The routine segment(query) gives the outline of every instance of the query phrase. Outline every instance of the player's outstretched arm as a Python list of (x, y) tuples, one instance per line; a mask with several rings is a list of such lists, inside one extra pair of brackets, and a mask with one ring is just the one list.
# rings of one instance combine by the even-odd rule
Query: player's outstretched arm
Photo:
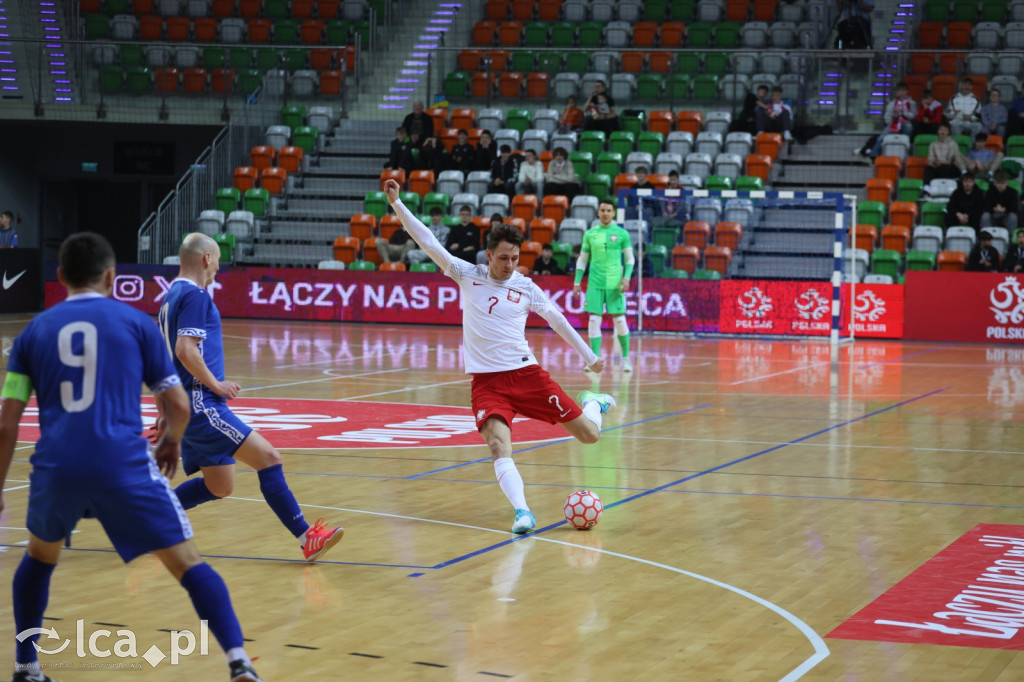
[(453, 258), (434, 235), (401, 201), (399, 197), (400, 187), (396, 180), (390, 179), (385, 182), (384, 189), (390, 203), (406, 230), (421, 249), (441, 268), (442, 272), (448, 272)]
[(532, 305), (531, 309), (545, 319), (551, 328), (557, 333), (579, 353), (587, 367), (598, 374), (603, 370), (604, 360), (597, 356), (589, 345), (569, 323), (565, 317), (550, 301), (539, 288), (534, 285), (533, 300), (539, 302)]
[(160, 469), (168, 479), (172, 479), (176, 472), (181, 450), (181, 443), (189, 418), (189, 411), (188, 396), (180, 385), (175, 385), (153, 395), (155, 400), (162, 424), (162, 432), (154, 447), (153, 456)]
[(207, 366), (198, 347), (202, 339), (194, 336), (177, 336), (175, 344), (175, 355), (189, 372), (193, 376), (217, 395), (229, 399), (236, 398), (241, 387), (237, 383), (230, 381), (219, 381)]

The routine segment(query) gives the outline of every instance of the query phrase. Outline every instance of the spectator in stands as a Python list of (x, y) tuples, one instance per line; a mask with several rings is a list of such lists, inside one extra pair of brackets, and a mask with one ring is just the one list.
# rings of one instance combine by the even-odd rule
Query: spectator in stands
[(883, 115), (883, 120), (885, 127), (879, 135), (872, 149), (866, 155), (872, 160), (881, 154), (881, 150), (886, 136), (890, 134), (898, 134), (910, 136), (913, 131), (913, 121), (917, 112), (917, 105), (909, 95), (909, 89), (905, 83), (901, 82), (896, 86), (895, 95), (886, 105)]
[(648, 169), (644, 166), (641, 165), (636, 167), (634, 174), (637, 178), (637, 183), (633, 189), (655, 189), (654, 185), (651, 184), (648, 178)]
[[(682, 221), (684, 216), (683, 202), (666, 198), (662, 203), (661, 207), (662, 213), (661, 224), (670, 224), (677, 221)], [(678, 171), (673, 170), (668, 173), (668, 183), (666, 187), (667, 190), (681, 190), (680, 177)]]
[(967, 170), (978, 178), (989, 178), (1001, 164), (1003, 159), (1003, 154), (986, 148), (987, 133), (982, 132), (975, 135), (973, 147), (966, 153), (966, 160)]
[(494, 162), (497, 157), (497, 149), (491, 131), (485, 129), (481, 131), (480, 139), (475, 154), (475, 161), (473, 170), (484, 171), (488, 171), (492, 170)]
[(1020, 206), (1020, 200), (1017, 191), (1008, 185), (1009, 174), (1002, 170), (997, 170), (994, 175), (994, 181), (985, 194), (984, 212), (981, 217), (980, 225), (982, 229), (993, 226), (1003, 227), (1012, 232), (1018, 226), (1018, 213)]
[[(499, 213), (494, 213), (490, 218), (490, 223), (488, 229), (483, 232), (481, 236), (481, 244), (486, 246), (488, 236), (491, 230), (504, 223), (504, 217)], [(486, 248), (483, 248), (477, 252), (476, 264), (481, 265), (486, 265), (489, 263)]]
[(764, 107), (756, 110), (757, 128), (758, 132), (781, 132), (786, 141), (792, 140), (792, 109), (782, 101), (782, 87), (774, 86), (771, 92), (771, 101)]
[(969, 253), (965, 270), (969, 271), (998, 272), (1000, 268), (1000, 255), (997, 250), (992, 244), (992, 235), (986, 231), (981, 231), (979, 235), (979, 241)]
[(544, 170), (543, 163), (537, 159), (536, 152), (530, 148), (524, 151), (525, 157), (524, 163), (520, 164), (519, 169), (516, 186), (516, 193), (521, 194), (543, 196), (544, 188)]
[(576, 97), (569, 95), (566, 100), (565, 106), (561, 113), (559, 121), (559, 132), (574, 132), (582, 129), (584, 124), (584, 115), (582, 110), (577, 105)]
[(752, 91), (748, 91), (738, 117), (729, 124), (729, 132), (746, 132), (756, 136), (758, 131), (756, 113), (758, 110), (763, 109), (767, 106), (768, 94), (768, 87), (762, 84), (757, 87), (756, 94)]
[(417, 245), (408, 232), (403, 229), (396, 229), (388, 240), (381, 238), (376, 238), (375, 242), (378, 253), (384, 263), (396, 262), (401, 263), (408, 263), (408, 255)]
[(1024, 89), (1013, 100), (1011, 104), (1007, 126), (1007, 136), (1012, 136), (1018, 134), (1024, 133)]
[(959, 186), (952, 194), (947, 205), (946, 220), (946, 227), (969, 226), (978, 231), (981, 219), (985, 207), (984, 198), (981, 191), (977, 188), (974, 176), (966, 172), (962, 177)]
[(952, 135), (968, 134), (972, 137), (982, 130), (982, 124), (980, 119), (981, 105), (979, 101), (972, 91), (973, 82), (969, 77), (965, 77), (960, 80), (959, 91), (950, 101), (946, 109), (946, 115), (950, 123)]
[(584, 129), (602, 131), (609, 135), (620, 128), (614, 100), (606, 88), (604, 81), (597, 80), (584, 106), (585, 114)]
[(1024, 271), (1024, 230), (1020, 230), (1015, 234), (1016, 244), (1008, 247), (1004, 262), (1004, 270), (1009, 273), (1019, 273)]
[(553, 158), (549, 163), (545, 180), (546, 190), (549, 195), (563, 195), (568, 197), (570, 201), (580, 192), (580, 185), (576, 178), (573, 164), (568, 161), (568, 151), (562, 147), (558, 147), (553, 150)]
[(924, 134), (937, 134), (938, 128), (943, 121), (943, 111), (941, 103), (936, 101), (930, 89), (925, 89), (922, 94), (922, 99), (920, 104), (917, 109), (917, 113), (914, 119), (913, 132), (913, 136)]
[[(426, 226), (440, 243), (446, 244), (449, 237), (450, 228), (444, 224), (443, 219), (444, 215), (443, 210), (436, 206), (430, 209), (430, 222)], [(424, 262), (429, 260), (429, 255), (424, 251), (415, 247), (406, 255), (410, 264)]]
[(564, 275), (565, 273), (553, 258), (553, 249), (551, 243), (544, 243), (542, 247), (541, 255), (535, 261), (531, 274), (536, 275)]
[(475, 263), (477, 251), (481, 248), (480, 233), (479, 228), (472, 223), (472, 208), (468, 205), (462, 205), (459, 210), (460, 224), (450, 231), (445, 247), (451, 255), (471, 263)]
[(492, 179), (488, 187), (488, 192), (503, 193), (512, 198), (515, 194), (515, 185), (518, 175), (521, 156), (512, 154), (511, 146), (506, 144), (501, 146), (499, 156), (495, 161), (491, 169)]
[(432, 117), (425, 113), (424, 108), (424, 103), (421, 101), (415, 101), (413, 105), (413, 112), (407, 115), (403, 121), (402, 125), (410, 136), (414, 133), (418, 134), (421, 141), (434, 135), (434, 125)]
[(383, 166), (385, 170), (397, 170), (405, 167), (409, 163), (411, 146), (409, 142), (407, 132), (404, 127), (398, 127), (395, 131), (396, 137), (391, 143), (389, 156)]
[(1007, 124), (1009, 116), (1008, 112), (1005, 106), (1000, 103), (1001, 95), (999, 90), (993, 88), (989, 93), (989, 102), (982, 107), (980, 116), (984, 132), (991, 135), (996, 135), (1005, 138)]
[(469, 173), (474, 169), (476, 160), (476, 151), (472, 145), (468, 142), (468, 131), (464, 129), (459, 129), (457, 136), (457, 144), (451, 149), (450, 159), (451, 169)]
[[(632, 189), (655, 189), (654, 185), (648, 180), (648, 169), (643, 165), (635, 167), (634, 174), (637, 178), (637, 183)], [(653, 202), (649, 201), (644, 204), (644, 216), (645, 220), (655, 218), (660, 216), (660, 207), (658, 202)], [(632, 197), (632, 201), (627, 200), (626, 215), (627, 219), (637, 219), (639, 216), (639, 211), (637, 207), (636, 197)]]
[(449, 155), (436, 136), (432, 136), (424, 140), (417, 157), (412, 164), (412, 170), (427, 170), (432, 171), (436, 174), (448, 168), (450, 162)]
[(577, 263), (581, 252), (581, 245), (575, 244), (572, 248), (572, 253), (567, 263), (565, 274), (570, 275), (575, 272)]
[(938, 139), (929, 145), (928, 164), (924, 171), (924, 184), (929, 184), (933, 178), (958, 178), (966, 169), (966, 160), (960, 152), (957, 142), (950, 137), (950, 126), (942, 122), (937, 129)]
[(0, 248), (18, 248), (18, 237), (16, 232), (11, 225), (15, 215), (9, 210), (5, 210), (0, 216)]
[(610, 107), (615, 107), (615, 102), (607, 89), (606, 83), (602, 80), (597, 80), (594, 84), (583, 107), (586, 116), (591, 115), (591, 109), (597, 105), (597, 97), (602, 94)]

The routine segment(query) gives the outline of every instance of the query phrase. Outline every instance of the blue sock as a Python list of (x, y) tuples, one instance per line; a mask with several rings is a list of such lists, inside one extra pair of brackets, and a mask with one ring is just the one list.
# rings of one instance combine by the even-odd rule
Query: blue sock
[[(26, 553), (15, 573), (13, 580), (13, 607), (16, 633), (32, 628), (39, 628), (48, 602), (50, 579), (57, 564), (48, 564), (34, 559)], [(20, 642), (16, 642), (16, 663), (25, 664), (36, 662), (38, 658), (33, 644), (40, 636), (35, 635)]]
[(220, 575), (204, 562), (194, 566), (184, 573), (180, 581), (183, 588), (187, 590), (197, 613), (201, 620), (206, 620), (211, 631), (224, 651), (243, 646), (243, 635), (231, 602), (227, 587)]
[(297, 538), (301, 537), (308, 529), (309, 525), (305, 520), (294, 496), (288, 487), (283, 474), (283, 465), (279, 464), (258, 471), (261, 492), (268, 504), (288, 530)]
[(216, 496), (212, 494), (206, 486), (204, 478), (200, 476), (187, 480), (175, 488), (174, 492), (178, 497), (182, 507), (186, 510), (190, 509), (203, 503), (220, 499)]

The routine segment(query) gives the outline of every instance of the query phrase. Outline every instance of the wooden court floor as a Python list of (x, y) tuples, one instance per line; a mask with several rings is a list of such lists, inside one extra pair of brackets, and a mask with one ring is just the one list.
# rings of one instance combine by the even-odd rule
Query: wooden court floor
[[(512, 516), (476, 434), (451, 425), (469, 421), (469, 379), (461, 372), (460, 328), (226, 320), (229, 376), (245, 387), (238, 405), (282, 451), (290, 484), (310, 520), (323, 516), (346, 527), (345, 538), (320, 564), (309, 566), (261, 498), (254, 473), (240, 470), (234, 496), (190, 511), (199, 549), (226, 579), (259, 671), (268, 680), (741, 680), (1023, 680), (1024, 658), (1011, 650), (825, 638), (827, 634), (978, 524), (1023, 525), (1024, 350), (1001, 347), (859, 341), (832, 356), (826, 343), (647, 336), (634, 338), (635, 374), (622, 374), (616, 361), (599, 379), (583, 374), (577, 356), (553, 332), (531, 331), (529, 337), (542, 363), (570, 394), (597, 386), (618, 398), (598, 445), (550, 439), (559, 432), (532, 425), (542, 440), (516, 444), (516, 457), (541, 532), (518, 539), (509, 532)], [(66, 666), (50, 674), (60, 680), (226, 680), (223, 657), (211, 636), (208, 655), (193, 654), (153, 667), (141, 660), (76, 654), (75, 622), (82, 619), (84, 638), (100, 630), (131, 629), (140, 655), (152, 645), (169, 652), (169, 631), (199, 628), (185, 593), (148, 555), (124, 567), (95, 521), (85, 520), (55, 574), (47, 618), (60, 637), (39, 644), (72, 643), (64, 652), (43, 659)], [(22, 553), (30, 443), (21, 443), (4, 494), (7, 506), (0, 520), (0, 574), (7, 585)], [(566, 494), (583, 486), (597, 491), (608, 508), (596, 529), (576, 532), (559, 523)], [(9, 597), (1, 599), (0, 667), (11, 663), (14, 632)], [(3, 349), (7, 350), (25, 318), (0, 320)], [(400, 442), (418, 427), (434, 435), (414, 447)], [(135, 670), (101, 669), (112, 661)], [(97, 638), (108, 650), (120, 638)]]

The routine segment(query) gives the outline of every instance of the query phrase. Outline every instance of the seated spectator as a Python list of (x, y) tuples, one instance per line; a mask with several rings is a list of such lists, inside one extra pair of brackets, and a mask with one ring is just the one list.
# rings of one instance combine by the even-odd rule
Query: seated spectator
[(952, 194), (947, 205), (946, 218), (946, 227), (968, 226), (978, 230), (980, 226), (981, 217), (984, 210), (984, 197), (976, 185), (974, 176), (967, 173), (962, 176), (960, 185)]
[(1012, 100), (1007, 125), (1007, 136), (1011, 136), (1024, 133), (1024, 89)]
[(520, 164), (516, 186), (516, 194), (532, 195), (543, 196), (544, 188), (544, 172), (543, 163), (538, 160), (535, 151), (530, 148), (524, 151), (525, 156), (525, 160)]
[(620, 129), (620, 125), (614, 105), (609, 103), (609, 97), (603, 94), (598, 94), (595, 97), (593, 106), (587, 110), (587, 117), (584, 126), (584, 130), (592, 130), (605, 132), (608, 135)]
[(481, 133), (479, 142), (476, 149), (474, 166), (472, 170), (485, 171), (490, 171), (493, 167), (494, 162), (497, 157), (497, 149), (493, 139), (492, 133), (488, 130), (484, 129)]
[(398, 262), (408, 264), (408, 255), (417, 246), (415, 242), (407, 231), (403, 229), (397, 229), (388, 240), (381, 238), (376, 238), (375, 242), (378, 253), (383, 263)]
[(1016, 244), (1008, 247), (1006, 256), (1004, 260), (1004, 270), (1008, 273), (1019, 273), (1024, 271), (1024, 229), (1015, 234)]
[(457, 143), (453, 147), (450, 154), (450, 169), (457, 170), (467, 173), (471, 172), (475, 168), (476, 151), (472, 145), (468, 143), (468, 131), (464, 129), (459, 129), (457, 135)]
[(768, 97), (768, 87), (762, 84), (757, 87), (756, 94), (752, 91), (748, 91), (738, 117), (730, 123), (729, 132), (746, 132), (756, 136), (758, 130), (756, 111), (766, 108)]
[(564, 147), (558, 147), (553, 150), (553, 158), (549, 163), (545, 180), (546, 190), (549, 195), (563, 195), (568, 197), (570, 201), (580, 192), (580, 185), (576, 178), (573, 164), (568, 161), (568, 153)]
[[(644, 166), (637, 166), (633, 174), (637, 177), (637, 182), (632, 189), (655, 189), (648, 179), (648, 169)], [(646, 201), (643, 206), (644, 219), (647, 220), (657, 218), (660, 214), (660, 202)], [(639, 199), (634, 196), (627, 199), (625, 215), (627, 219), (635, 219), (639, 218)]]
[(987, 133), (981, 132), (976, 135), (973, 147), (966, 153), (966, 161), (967, 171), (978, 178), (988, 178), (1002, 164), (1003, 154), (986, 148)]
[(490, 223), (488, 229), (483, 232), (481, 236), (481, 243), (484, 248), (482, 248), (477, 252), (476, 263), (480, 265), (487, 265), (488, 263), (486, 248), (487, 239), (491, 230), (504, 223), (504, 217), (499, 213), (494, 213), (490, 218)]
[(786, 141), (792, 140), (792, 109), (782, 101), (782, 90), (781, 86), (774, 86), (771, 92), (771, 99), (764, 109), (759, 108), (756, 112), (757, 126), (757, 132), (781, 132)]
[(644, 166), (641, 165), (636, 167), (634, 174), (637, 178), (637, 183), (633, 189), (655, 189), (654, 185), (651, 184), (648, 178), (648, 169)]
[(993, 88), (989, 93), (989, 102), (981, 108), (980, 116), (983, 129), (987, 134), (996, 135), (1005, 138), (1007, 124), (1009, 115), (1006, 107), (1000, 103), (1001, 94), (999, 90)]
[(411, 146), (409, 142), (406, 129), (402, 126), (395, 129), (396, 138), (391, 142), (389, 156), (382, 167), (386, 170), (397, 170), (402, 168), (407, 164), (410, 157)]
[(413, 112), (407, 115), (403, 121), (402, 126), (407, 132), (411, 136), (415, 133), (421, 141), (426, 139), (434, 135), (434, 127), (433, 118), (429, 115), (425, 113), (423, 101), (415, 101), (413, 105)]
[(581, 252), (581, 246), (577, 244), (572, 246), (572, 253), (567, 263), (565, 274), (573, 274), (576, 270), (577, 263)]
[(412, 165), (412, 170), (428, 170), (437, 174), (448, 168), (450, 162), (448, 153), (439, 141), (437, 137), (432, 136), (425, 140), (420, 148), (418, 157), (413, 160)]
[(924, 171), (924, 181), (925, 185), (929, 184), (933, 178), (958, 178), (966, 169), (966, 160), (960, 152), (958, 145), (950, 136), (950, 127), (944, 123), (939, 125), (937, 133), (939, 138), (929, 145), (928, 164)]
[(925, 89), (922, 94), (922, 99), (914, 119), (913, 130), (913, 136), (924, 134), (937, 134), (938, 128), (943, 121), (943, 111), (941, 103), (936, 101), (930, 89)]
[(512, 198), (515, 194), (515, 184), (517, 180), (521, 158), (519, 155), (513, 155), (510, 146), (506, 144), (501, 146), (499, 156), (492, 166), (491, 173), (492, 180), (488, 187), (488, 192), (495, 193), (503, 193)]
[[(682, 201), (666, 198), (662, 203), (662, 224), (670, 224), (674, 222), (685, 222), (685, 208)], [(668, 175), (668, 183), (666, 187), (667, 190), (681, 190), (679, 171), (672, 170)]]
[(581, 130), (584, 124), (584, 115), (582, 110), (577, 105), (576, 97), (569, 95), (566, 100), (565, 106), (560, 115), (558, 131), (563, 133), (568, 132), (573, 132)]
[[(440, 207), (434, 206), (430, 211), (430, 221), (426, 226), (441, 244), (446, 244), (449, 236), (450, 228), (443, 223), (444, 214)], [(407, 259), (411, 264), (424, 262), (429, 260), (429, 255), (424, 251), (416, 248), (412, 248), (407, 255)]]
[(946, 116), (950, 122), (951, 131), (953, 135), (968, 134), (973, 138), (978, 132), (982, 132), (982, 125), (980, 119), (981, 104), (972, 91), (973, 81), (968, 77), (963, 77), (959, 85), (959, 93), (952, 98), (946, 108)]
[(979, 241), (969, 253), (965, 270), (967, 271), (998, 272), (1000, 268), (1000, 255), (997, 250), (992, 244), (992, 237), (990, 233), (986, 231), (981, 231), (979, 235)]
[(883, 115), (883, 120), (885, 127), (879, 134), (873, 147), (866, 155), (873, 159), (880, 155), (886, 136), (890, 134), (900, 134), (910, 136), (913, 131), (913, 121), (917, 113), (917, 105), (909, 95), (909, 89), (905, 83), (901, 82), (896, 86), (895, 95), (886, 105)]
[(540, 256), (535, 261), (531, 274), (536, 275), (564, 275), (565, 273), (559, 266), (553, 257), (553, 249), (551, 244), (547, 243), (542, 245), (542, 251)]
[(451, 255), (471, 263), (475, 263), (476, 255), (481, 245), (479, 229), (472, 222), (472, 208), (468, 205), (464, 205), (459, 208), (460, 225), (451, 229), (445, 246)]
[(982, 229), (992, 226), (1004, 227), (1011, 232), (1017, 228), (1018, 222), (1018, 212), (1020, 208), (1020, 200), (1017, 191), (1008, 185), (1009, 174), (1002, 170), (997, 170), (994, 175), (994, 182), (989, 188), (985, 195), (984, 213), (982, 215), (980, 225)]

